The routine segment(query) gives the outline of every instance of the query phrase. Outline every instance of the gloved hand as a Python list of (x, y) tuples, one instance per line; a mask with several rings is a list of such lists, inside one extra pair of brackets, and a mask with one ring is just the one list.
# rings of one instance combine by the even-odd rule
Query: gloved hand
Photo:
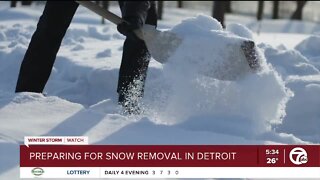
[(144, 41), (138, 37), (133, 31), (141, 28), (143, 24), (139, 22), (140, 21), (136, 18), (124, 18), (125, 21), (120, 24), (117, 26), (117, 30), (122, 34), (128, 38), (135, 41)]

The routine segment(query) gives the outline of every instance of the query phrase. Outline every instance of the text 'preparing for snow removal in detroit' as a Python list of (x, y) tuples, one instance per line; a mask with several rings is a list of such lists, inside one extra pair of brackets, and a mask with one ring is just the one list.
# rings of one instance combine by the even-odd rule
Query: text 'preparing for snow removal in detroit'
[(29, 152), (29, 159), (32, 160), (89, 160), (141, 160), (145, 161), (152, 160), (194, 160), (217, 161), (227, 161), (236, 159), (237, 153), (235, 152), (182, 152), (184, 153), (178, 152)]

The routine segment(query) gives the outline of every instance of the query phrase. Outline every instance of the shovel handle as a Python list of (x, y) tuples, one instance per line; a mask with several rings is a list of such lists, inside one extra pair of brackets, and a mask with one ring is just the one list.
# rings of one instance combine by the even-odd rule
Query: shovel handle
[[(121, 18), (115, 14), (103, 8), (96, 4), (91, 1), (75, 1), (79, 4), (85, 7), (99, 15), (115, 24), (116, 25), (118, 25), (125, 21)], [(138, 29), (134, 30), (134, 32), (137, 36), (139, 38), (142, 40), (144, 40), (142, 31), (140, 30), (142, 29)]]
[(89, 9), (99, 15), (108, 20), (117, 25), (118, 25), (125, 21), (124, 20), (115, 14), (105, 9), (94, 3), (90, 1), (75, 1), (79, 4)]

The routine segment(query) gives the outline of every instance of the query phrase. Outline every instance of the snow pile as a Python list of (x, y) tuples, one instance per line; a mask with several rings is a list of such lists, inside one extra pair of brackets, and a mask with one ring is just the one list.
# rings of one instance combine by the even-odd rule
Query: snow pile
[[(108, 28), (98, 28), (90, 26), (86, 28), (70, 28), (67, 32), (62, 44), (49, 80), (45, 89), (45, 92), (51, 95), (54, 95), (65, 98), (70, 101), (79, 103), (86, 106), (94, 104), (104, 99), (109, 96), (117, 96), (115, 91), (117, 82), (118, 70), (106, 66), (106, 64), (99, 59), (111, 58), (113, 53), (111, 49), (106, 49), (102, 46), (98, 53), (86, 53), (86, 51), (90, 51), (91, 47), (85, 47), (81, 44), (85, 43), (89, 44), (93, 40), (93, 44), (102, 41), (107, 43), (114, 39), (110, 38), (113, 33), (108, 32)], [(13, 24), (14, 25), (0, 26), (0, 31), (4, 40), (0, 46), (0, 90), (10, 92), (14, 92), (21, 62), (25, 53), (32, 35), (36, 27), (35, 25), (31, 25)], [(87, 61), (90, 57), (94, 61)], [(120, 57), (114, 61), (120, 61)], [(117, 50), (116, 54), (122, 52)], [(62, 53), (66, 50), (66, 54)], [(118, 40), (117, 36), (115, 39)]]
[[(5, 134), (10, 139), (18, 142), (23, 140), (24, 136), (29, 135), (35, 135), (46, 134), (46, 133), (58, 135), (60, 132), (52, 133), (48, 131), (55, 132), (54, 127), (61, 123), (67, 119), (72, 115), (83, 109), (83, 106), (61, 99), (57, 97), (45, 97), (41, 94), (35, 93), (23, 93), (16, 95), (4, 93), (0, 97), (0, 120), (11, 120), (2, 124), (1, 133)], [(49, 114), (52, 112), (60, 112), (56, 114), (50, 116), (46, 115), (44, 120), (44, 114)], [(70, 132), (75, 130), (68, 129)]]
[(24, 26), (20, 24), (15, 24), (11, 26), (0, 26), (0, 33), (1, 39), (0, 52), (0, 84), (1, 90), (9, 90), (13, 92), (17, 78), (20, 65), (19, 66), (20, 62), (23, 57), (27, 47), (30, 39), (32, 35), (32, 30), (34, 30), (34, 26)]
[(292, 100), (289, 101), (286, 109), (287, 115), (284, 120), (279, 130), (283, 132), (291, 133), (304, 140), (313, 142), (318, 143), (320, 142), (320, 114), (319, 110), (320, 104), (320, 73), (316, 76), (311, 76), (299, 77), (295, 76), (288, 78), (287, 82), (287, 86), (294, 92), (295, 96)]
[(320, 45), (320, 36), (318, 35), (311, 35), (306, 39), (304, 40), (295, 47), (295, 49), (301, 52), (304, 56), (309, 57), (319, 57), (319, 48), (318, 48)]
[[(240, 43), (245, 39), (221, 29), (221, 25), (210, 17), (200, 15), (200, 16), (186, 20), (174, 27), (172, 31), (183, 37), (183, 42), (179, 47), (175, 53), (164, 66), (162, 79), (157, 81), (166, 83), (153, 83), (148, 87), (146, 92), (157, 101), (149, 104), (153, 108), (157, 109), (155, 118), (161, 123), (175, 124), (184, 123), (197, 122), (202, 130), (217, 131), (231, 132), (233, 134), (241, 135), (249, 137), (253, 137), (271, 130), (271, 124), (275, 124), (280, 123), (285, 114), (286, 103), (292, 94), (285, 87), (284, 83), (270, 65), (267, 65), (266, 60), (262, 57), (262, 63), (263, 69), (258, 73), (252, 73), (240, 49)], [(237, 29), (241, 29), (239, 25)]]
[(319, 69), (318, 69), (304, 56), (299, 52), (295, 50), (283, 48), (275, 48), (269, 45), (265, 44), (261, 44), (258, 46), (264, 49), (265, 55), (268, 60), (283, 77), (284, 78), (286, 78), (291, 75), (297, 75), (301, 76), (318, 74), (319, 73)]
[(253, 39), (253, 35), (251, 30), (247, 28), (247, 27), (237, 23), (231, 23), (233, 24), (228, 24), (226, 28), (226, 30), (227, 30), (234, 33), (235, 34), (241, 37), (244, 37), (249, 39)]
[(285, 80), (286, 86), (294, 92), (294, 96), (288, 103), (286, 109), (287, 115), (284, 119), (283, 123), (276, 129), (281, 132), (286, 132), (294, 134), (304, 140), (318, 143), (320, 138), (320, 112), (319, 114), (320, 101), (319, 97), (320, 91), (320, 77), (319, 60), (320, 54), (318, 51), (318, 47), (320, 43), (320, 37), (313, 35), (311, 35), (296, 46), (295, 50), (282, 47), (275, 48), (269, 45), (264, 44), (260, 44), (260, 46), (264, 51), (265, 55), (269, 61), (281, 75)]
[(320, 35), (311, 35), (295, 47), (296, 51), (297, 50), (311, 61), (312, 64), (320, 70), (320, 55), (319, 51), (320, 41)]
[[(183, 42), (179, 47), (175, 53), (170, 57), (168, 66), (176, 66), (181, 69), (188, 68), (183, 66), (195, 66), (195, 69), (189, 69), (197, 73), (203, 74), (212, 77), (223, 80), (235, 80), (240, 78), (248, 73), (250, 69), (240, 48), (241, 44), (245, 39), (228, 32), (222, 30), (219, 22), (211, 17), (202, 15), (185, 20), (181, 23), (173, 27), (172, 31), (183, 38)], [(174, 63), (178, 65), (171, 65), (170, 62)]]

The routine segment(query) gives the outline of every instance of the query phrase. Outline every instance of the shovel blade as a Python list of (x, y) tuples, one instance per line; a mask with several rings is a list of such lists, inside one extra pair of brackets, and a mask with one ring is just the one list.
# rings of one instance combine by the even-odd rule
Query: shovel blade
[[(168, 31), (160, 31), (155, 28), (155, 26), (149, 25), (146, 24), (141, 30), (142, 34), (143, 34), (143, 38), (150, 53), (153, 58), (157, 61), (161, 63), (166, 63), (168, 60), (178, 48), (182, 42), (182, 38), (178, 37), (178, 35), (172, 32)], [(258, 72), (261, 68), (261, 57), (254, 42), (250, 40), (246, 40), (241, 43), (240, 47), (251, 70)]]
[(161, 63), (163, 63), (167, 62), (170, 57), (176, 50), (182, 42), (182, 39), (180, 38), (174, 33), (167, 31), (161, 31), (157, 30), (154, 26), (148, 25), (144, 25), (143, 29), (142, 27), (143, 38), (150, 53), (153, 58), (157, 61)]

